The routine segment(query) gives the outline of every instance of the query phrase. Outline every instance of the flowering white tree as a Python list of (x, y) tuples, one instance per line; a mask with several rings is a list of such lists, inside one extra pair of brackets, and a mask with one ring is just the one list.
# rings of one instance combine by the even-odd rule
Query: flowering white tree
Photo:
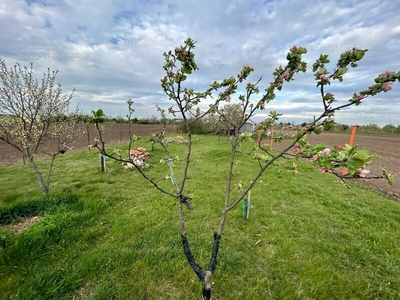
[[(73, 92), (64, 95), (60, 84), (54, 84), (58, 71), (51, 72), (49, 68), (40, 81), (33, 77), (33, 64), (28, 67), (21, 67), (18, 63), (8, 69), (4, 60), (0, 58), (0, 112), (1, 116), (0, 123), (0, 140), (8, 144), (21, 152), (24, 158), (33, 168), (37, 177), (40, 187), (45, 195), (49, 194), (50, 177), (54, 161), (57, 155), (63, 154), (71, 147), (67, 146), (71, 141), (78, 128), (78, 107), (73, 114), (68, 111)], [(47, 169), (47, 174), (43, 175), (35, 159), (41, 150), (52, 157)], [(56, 142), (56, 149), (47, 148), (48, 141)]]

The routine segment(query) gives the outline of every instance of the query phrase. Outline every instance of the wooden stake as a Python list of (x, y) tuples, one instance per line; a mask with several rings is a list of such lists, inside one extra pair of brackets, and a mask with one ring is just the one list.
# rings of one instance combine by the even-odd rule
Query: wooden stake
[(274, 135), (274, 125), (272, 125), (271, 135), (270, 142), (271, 150), (272, 148), (272, 143)]

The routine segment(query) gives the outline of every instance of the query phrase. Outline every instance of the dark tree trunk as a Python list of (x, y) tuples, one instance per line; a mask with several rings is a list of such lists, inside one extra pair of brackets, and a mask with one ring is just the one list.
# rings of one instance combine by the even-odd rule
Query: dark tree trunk
[(201, 299), (206, 300), (210, 300), (211, 298), (212, 281), (211, 280), (212, 275), (216, 268), (218, 251), (219, 249), (219, 243), (222, 236), (216, 233), (214, 235), (214, 241), (212, 249), (212, 252), (208, 268), (208, 269), (205, 273), (202, 269), (195, 261), (195, 259), (191, 251), (188, 240), (186, 236), (182, 234), (181, 237), (183, 248), (184, 254), (186, 255), (188, 262), (192, 269), (196, 274), (198, 276), (199, 280), (203, 282), (202, 295)]

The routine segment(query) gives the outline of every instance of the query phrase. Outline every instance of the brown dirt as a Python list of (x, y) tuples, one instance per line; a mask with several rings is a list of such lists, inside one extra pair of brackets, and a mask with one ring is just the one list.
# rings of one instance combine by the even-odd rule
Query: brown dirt
[(28, 228), (34, 223), (39, 221), (44, 217), (36, 216), (32, 216), (34, 217), (25, 218), (14, 224), (9, 225), (5, 226), (7, 227), (12, 231), (18, 233), (19, 233)]
[[(400, 136), (366, 135), (356, 135), (354, 143), (380, 156), (375, 159), (369, 168), (371, 175), (382, 175), (382, 165), (387, 171), (395, 176), (395, 182), (393, 186), (388, 185), (385, 179), (369, 180), (360, 180), (361, 183), (368, 187), (378, 190), (395, 199), (400, 200), (400, 185), (398, 182), (400, 179), (400, 153), (398, 149), (400, 146)], [(129, 124), (120, 124), (108, 123), (104, 124), (105, 130), (104, 138), (107, 144), (113, 144), (129, 141)], [(325, 133), (318, 135), (313, 134), (309, 136), (310, 143), (324, 143), (330, 146), (341, 144), (349, 143), (349, 134), (333, 133)], [(21, 154), (11, 147), (3, 142), (0, 142), (0, 167), (22, 162)], [(84, 135), (76, 139), (73, 144), (73, 151), (87, 149), (89, 145), (93, 143), (96, 136), (95, 129), (93, 124), (89, 124)], [(144, 137), (149, 137), (154, 132), (162, 130), (163, 126), (158, 125), (131, 124), (131, 134), (135, 134)], [(274, 150), (280, 150), (291, 141), (285, 141), (280, 143), (274, 143)], [(170, 133), (178, 132), (177, 126), (173, 125), (167, 125), (166, 131)]]

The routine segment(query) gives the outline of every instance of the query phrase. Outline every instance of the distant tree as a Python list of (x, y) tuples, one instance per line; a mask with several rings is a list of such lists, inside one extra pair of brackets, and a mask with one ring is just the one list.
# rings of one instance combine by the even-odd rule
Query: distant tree
[(227, 104), (222, 107), (223, 108), (217, 109), (218, 117), (216, 124), (216, 131), (219, 133), (229, 133), (231, 129), (236, 128), (238, 131), (242, 124), (238, 124), (243, 120), (242, 115), (242, 109), (240, 103), (236, 103), (232, 104)]
[[(69, 94), (62, 94), (61, 84), (55, 85), (55, 81), (58, 71), (50, 72), (49, 68), (40, 81), (33, 77), (33, 64), (28, 67), (20, 67), (19, 63), (8, 69), (5, 61), (0, 58), (0, 113), (5, 115), (1, 118), (0, 129), (0, 140), (10, 145), (22, 153), (24, 159), (31, 165), (34, 170), (43, 193), (47, 195), (49, 191), (50, 177), (54, 161), (57, 155), (63, 154), (71, 147), (67, 146), (78, 131), (78, 121), (80, 117), (77, 109), (71, 115), (68, 111), (73, 92)], [(35, 160), (40, 150), (53, 157), (48, 167), (46, 176), (43, 175)], [(46, 144), (49, 140), (57, 141), (57, 150), (46, 149)]]
[(392, 134), (397, 132), (397, 127), (391, 124), (387, 124), (389, 125), (385, 125), (382, 129), (383, 132)]
[(342, 131), (345, 131), (349, 129), (349, 125), (345, 124), (342, 124), (341, 127), (342, 127)]
[(382, 131), (380, 127), (376, 124), (367, 124), (369, 125), (364, 125), (360, 126), (358, 130), (361, 132), (370, 133), (378, 133)]

